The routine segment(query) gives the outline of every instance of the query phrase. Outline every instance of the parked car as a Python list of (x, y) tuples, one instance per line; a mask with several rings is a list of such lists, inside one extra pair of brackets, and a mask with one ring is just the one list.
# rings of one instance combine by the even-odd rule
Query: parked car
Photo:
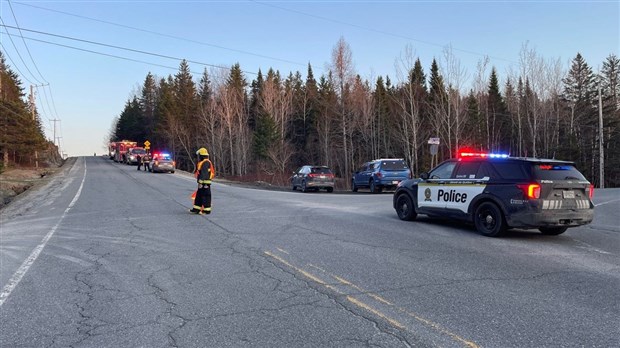
[(150, 162), (150, 171), (154, 173), (159, 172), (166, 172), (175, 173), (175, 161), (172, 160), (169, 154), (165, 153), (157, 153), (152, 155), (152, 158)]
[(127, 150), (127, 151), (125, 155), (125, 163), (129, 165), (138, 164), (138, 157), (146, 156), (146, 152), (144, 148), (140, 147), (134, 147)]
[(412, 177), (411, 171), (403, 159), (378, 159), (363, 164), (353, 175), (351, 181), (351, 187), (353, 192), (357, 192), (359, 188), (369, 188), (371, 193), (379, 193), (384, 189), (394, 189), (401, 182)]
[(290, 180), (292, 186), (292, 190), (296, 190), (299, 186), (302, 192), (306, 192), (311, 189), (316, 190), (324, 189), (328, 192), (333, 192), (335, 181), (334, 175), (330, 168), (323, 166), (319, 166), (305, 165), (294, 172)]
[(450, 159), (440, 164), (429, 173), (422, 173), (419, 179), (408, 180), (401, 183), (394, 194), (393, 205), (400, 220), (415, 220), (418, 214), (456, 219), (472, 222), (482, 235), (493, 237), (502, 235), (509, 228), (539, 229), (542, 234), (557, 235), (564, 233), (568, 228), (588, 224), (593, 220), (594, 208), (592, 201), (594, 187), (575, 167), (573, 162), (550, 159), (526, 158), (515, 158), (497, 154), (462, 152), (459, 159)]

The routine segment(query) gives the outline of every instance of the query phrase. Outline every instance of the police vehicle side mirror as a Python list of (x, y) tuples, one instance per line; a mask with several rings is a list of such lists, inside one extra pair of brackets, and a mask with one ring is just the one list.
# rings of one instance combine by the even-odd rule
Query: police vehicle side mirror
[(429, 178), (429, 174), (425, 172), (424, 172), (420, 174), (420, 178), (424, 180), (427, 180)]

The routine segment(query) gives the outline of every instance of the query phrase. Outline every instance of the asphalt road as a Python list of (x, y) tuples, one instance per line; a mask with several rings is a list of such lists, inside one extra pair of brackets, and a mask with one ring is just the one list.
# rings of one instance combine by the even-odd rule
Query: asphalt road
[(620, 347), (620, 188), (595, 191), (596, 217), (591, 225), (571, 229), (561, 236), (545, 236), (534, 231), (510, 231), (504, 239), (479, 236), (472, 226), (422, 218), (413, 222), (399, 221), (391, 205), (392, 195), (307, 193), (259, 190), (214, 183), (213, 214), (201, 216), (188, 214), (195, 180), (183, 174), (152, 174), (99, 157), (79, 158), (44, 187), (27, 193), (0, 212), (0, 347), (507, 347)]

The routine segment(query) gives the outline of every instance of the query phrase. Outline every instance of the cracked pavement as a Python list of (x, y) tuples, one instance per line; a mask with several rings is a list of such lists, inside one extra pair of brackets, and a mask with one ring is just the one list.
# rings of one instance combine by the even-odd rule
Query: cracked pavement
[[(551, 237), (527, 231), (515, 231), (501, 239), (480, 237), (471, 226), (422, 219), (409, 223), (398, 220), (391, 206), (391, 194), (361, 195), (269, 191), (218, 184), (213, 185), (213, 215), (201, 216), (187, 214), (194, 183), (184, 174), (151, 174), (98, 157), (81, 158), (42, 188), (17, 201), (2, 211), (0, 286), (4, 286), (30, 252), (59, 220), (78, 190), (86, 164), (87, 174), (82, 193), (32, 266), (0, 309), (0, 347), (468, 347), (467, 342), (483, 347), (562, 346), (618, 346), (620, 334), (620, 246), (616, 204), (601, 205), (594, 224), (572, 230), (561, 236)], [(604, 202), (620, 192), (600, 190), (594, 198)], [(265, 255), (273, 252), (277, 259)]]

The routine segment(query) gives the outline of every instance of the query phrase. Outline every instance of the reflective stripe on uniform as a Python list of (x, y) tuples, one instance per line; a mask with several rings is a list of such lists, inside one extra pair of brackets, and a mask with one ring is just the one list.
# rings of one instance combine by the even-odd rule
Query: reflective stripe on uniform
[(201, 206), (193, 205), (193, 208), (199, 210), (201, 209)]
[(207, 207), (203, 209), (205, 210), (203, 211), (211, 211), (211, 207)]

